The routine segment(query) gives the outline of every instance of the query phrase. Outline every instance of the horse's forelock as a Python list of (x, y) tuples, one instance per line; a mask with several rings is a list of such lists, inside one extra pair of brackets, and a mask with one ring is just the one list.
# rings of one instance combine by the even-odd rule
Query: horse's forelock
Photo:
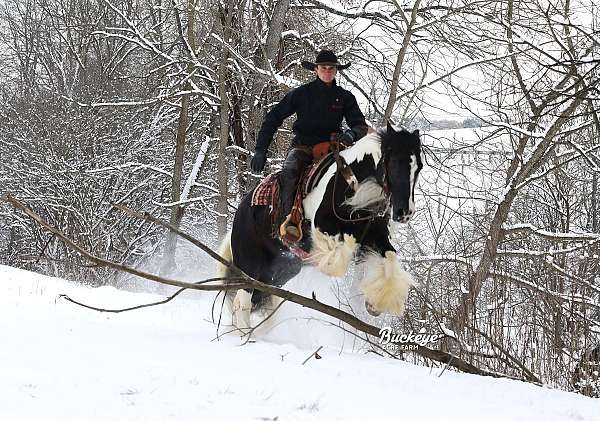
[(391, 131), (387, 129), (379, 132), (381, 137), (381, 146), (383, 154), (389, 154), (393, 155), (399, 153), (403, 153), (408, 155), (417, 154), (420, 152), (420, 146), (421, 144), (418, 130), (411, 132), (404, 129), (397, 131)]

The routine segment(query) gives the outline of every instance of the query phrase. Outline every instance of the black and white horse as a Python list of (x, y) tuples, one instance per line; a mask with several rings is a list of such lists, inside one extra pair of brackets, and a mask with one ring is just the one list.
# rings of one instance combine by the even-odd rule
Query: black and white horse
[[(335, 277), (344, 276), (353, 257), (365, 263), (365, 276), (361, 283), (361, 289), (365, 296), (365, 305), (370, 314), (377, 315), (383, 312), (402, 315), (412, 279), (408, 273), (402, 270), (390, 241), (388, 226), (391, 218), (395, 221), (406, 222), (415, 214), (414, 190), (422, 164), (419, 132), (395, 131), (389, 123), (386, 128), (367, 135), (340, 153), (356, 177), (357, 184), (354, 189), (340, 173), (334, 160), (323, 172), (311, 191), (302, 202), (306, 226), (304, 237), (298, 246), (309, 254), (308, 261), (318, 267), (322, 273)], [(236, 212), (232, 229), (221, 244), (220, 255), (257, 280), (271, 285), (282, 286), (300, 272), (303, 260), (274, 235), (269, 206), (251, 206), (252, 192), (243, 198)], [(240, 290), (229, 296), (234, 325), (241, 329), (249, 327), (251, 310), (260, 308), (270, 297), (257, 290)], [(224, 277), (229, 274), (225, 265), (218, 265), (218, 276)]]

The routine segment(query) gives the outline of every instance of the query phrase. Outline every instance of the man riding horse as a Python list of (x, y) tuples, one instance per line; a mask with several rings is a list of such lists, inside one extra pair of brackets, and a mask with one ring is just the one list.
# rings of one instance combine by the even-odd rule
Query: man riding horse
[[(280, 174), (282, 215), (287, 215), (279, 230), (281, 236), (290, 244), (299, 240), (301, 236), (300, 221), (293, 217), (291, 213), (299, 180), (303, 172), (313, 159), (313, 146), (327, 142), (336, 141), (348, 146), (367, 134), (367, 124), (353, 94), (337, 85), (335, 78), (337, 71), (348, 68), (350, 63), (341, 65), (333, 52), (329, 50), (321, 50), (316, 57), (315, 63), (302, 61), (303, 67), (315, 72), (316, 79), (289, 92), (266, 116), (259, 132), (254, 155), (250, 164), (252, 170), (257, 173), (263, 171), (266, 161), (267, 151), (275, 133), (285, 119), (296, 112), (297, 118), (293, 125), (294, 138)], [(341, 125), (344, 117), (349, 128), (342, 132)]]
[[(325, 275), (339, 278), (347, 274), (350, 262), (355, 261), (364, 267), (364, 278), (359, 282), (367, 311), (374, 316), (383, 313), (402, 315), (410, 287), (413, 283), (411, 276), (402, 269), (390, 240), (389, 221), (408, 222), (415, 212), (415, 188), (422, 163), (419, 131), (396, 130), (390, 123), (367, 134), (367, 125), (354, 96), (335, 84), (336, 70), (349, 67), (340, 64), (332, 51), (325, 50), (318, 54), (314, 63), (302, 62), (305, 68), (315, 71), (316, 79), (289, 92), (266, 116), (258, 137), (255, 154), (251, 162), (252, 171), (259, 172), (265, 167), (267, 150), (277, 129), (286, 118), (296, 113), (297, 119), (293, 126), (295, 136), (281, 172), (266, 180), (243, 197), (236, 210), (231, 230), (220, 244), (219, 255), (251, 277), (265, 284), (281, 287), (300, 272), (303, 264), (313, 264)], [(242, 289), (225, 295), (232, 315), (232, 324), (242, 330), (249, 327), (251, 312), (261, 308), (269, 308), (270, 295), (259, 289)], [(301, 176), (314, 157), (327, 152), (325, 147), (331, 145), (334, 153), (321, 160), (304, 198), (294, 194)], [(274, 236), (272, 223), (277, 214), (289, 216), (280, 225), (279, 236)], [(220, 279), (231, 275), (228, 265), (219, 264), (217, 274)], [(302, 214), (310, 224), (305, 241), (299, 241), (302, 237)], [(344, 118), (350, 129), (342, 132), (341, 125)], [(281, 193), (280, 206), (276, 202), (278, 186)], [(352, 145), (343, 150), (338, 149), (340, 143)]]

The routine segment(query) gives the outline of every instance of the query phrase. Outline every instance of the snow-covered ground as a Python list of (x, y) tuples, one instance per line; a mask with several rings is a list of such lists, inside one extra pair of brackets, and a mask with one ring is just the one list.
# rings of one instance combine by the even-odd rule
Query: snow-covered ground
[[(62, 293), (88, 304), (109, 308), (119, 308), (158, 300), (156, 295), (127, 292), (108, 287), (95, 289), (0, 265), (0, 420), (218, 420), (468, 420), (600, 420), (600, 401), (561, 391), (542, 388), (520, 382), (488, 378), (416, 366), (407, 363), (351, 352), (352, 338), (343, 335), (337, 327), (310, 319), (307, 311), (290, 305), (257, 341), (240, 347), (240, 339), (230, 335), (214, 341), (216, 330), (210, 319), (212, 296), (192, 292), (168, 304), (127, 313), (111, 314), (93, 312), (55, 298)], [(306, 293), (313, 290), (327, 299), (326, 278), (310, 273), (300, 276), (291, 289)], [(319, 353), (323, 358), (303, 362), (319, 345), (326, 345)]]

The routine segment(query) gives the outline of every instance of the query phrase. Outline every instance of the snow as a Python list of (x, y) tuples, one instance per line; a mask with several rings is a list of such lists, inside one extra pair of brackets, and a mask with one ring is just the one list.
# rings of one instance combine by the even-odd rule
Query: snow
[[(211, 296), (189, 292), (168, 304), (120, 314), (99, 313), (81, 308), (56, 297), (62, 293), (91, 305), (116, 308), (154, 301), (163, 298), (152, 294), (128, 292), (109, 287), (93, 288), (0, 265), (0, 326), (1, 338), (0, 419), (5, 420), (205, 420), (356, 420), (376, 419), (477, 420), (600, 420), (600, 400), (510, 380), (488, 378), (417, 366), (408, 363), (350, 351), (352, 339), (325, 321), (310, 320), (308, 310), (285, 304), (272, 330), (256, 338), (256, 342), (241, 346), (239, 338), (229, 335), (214, 341), (216, 329), (210, 321)], [(330, 286), (336, 282), (309, 269), (295, 280), (290, 289), (306, 294), (313, 290), (324, 301), (334, 299)], [(322, 344), (321, 358), (301, 363)]]
[(200, 168), (203, 164), (212, 139), (207, 137), (202, 143), (200, 149), (198, 153), (192, 169), (188, 178), (187, 179), (180, 199), (184, 201), (188, 199), (192, 186), (195, 182), (197, 178)]
[(575, 240), (579, 239), (584, 240), (595, 240), (600, 239), (600, 235), (593, 233), (577, 232), (573, 231), (567, 232), (556, 232), (544, 230), (537, 227), (532, 224), (526, 223), (521, 223), (519, 224), (504, 224), (502, 228), (506, 231), (531, 231), (539, 234), (545, 237), (556, 239)]

